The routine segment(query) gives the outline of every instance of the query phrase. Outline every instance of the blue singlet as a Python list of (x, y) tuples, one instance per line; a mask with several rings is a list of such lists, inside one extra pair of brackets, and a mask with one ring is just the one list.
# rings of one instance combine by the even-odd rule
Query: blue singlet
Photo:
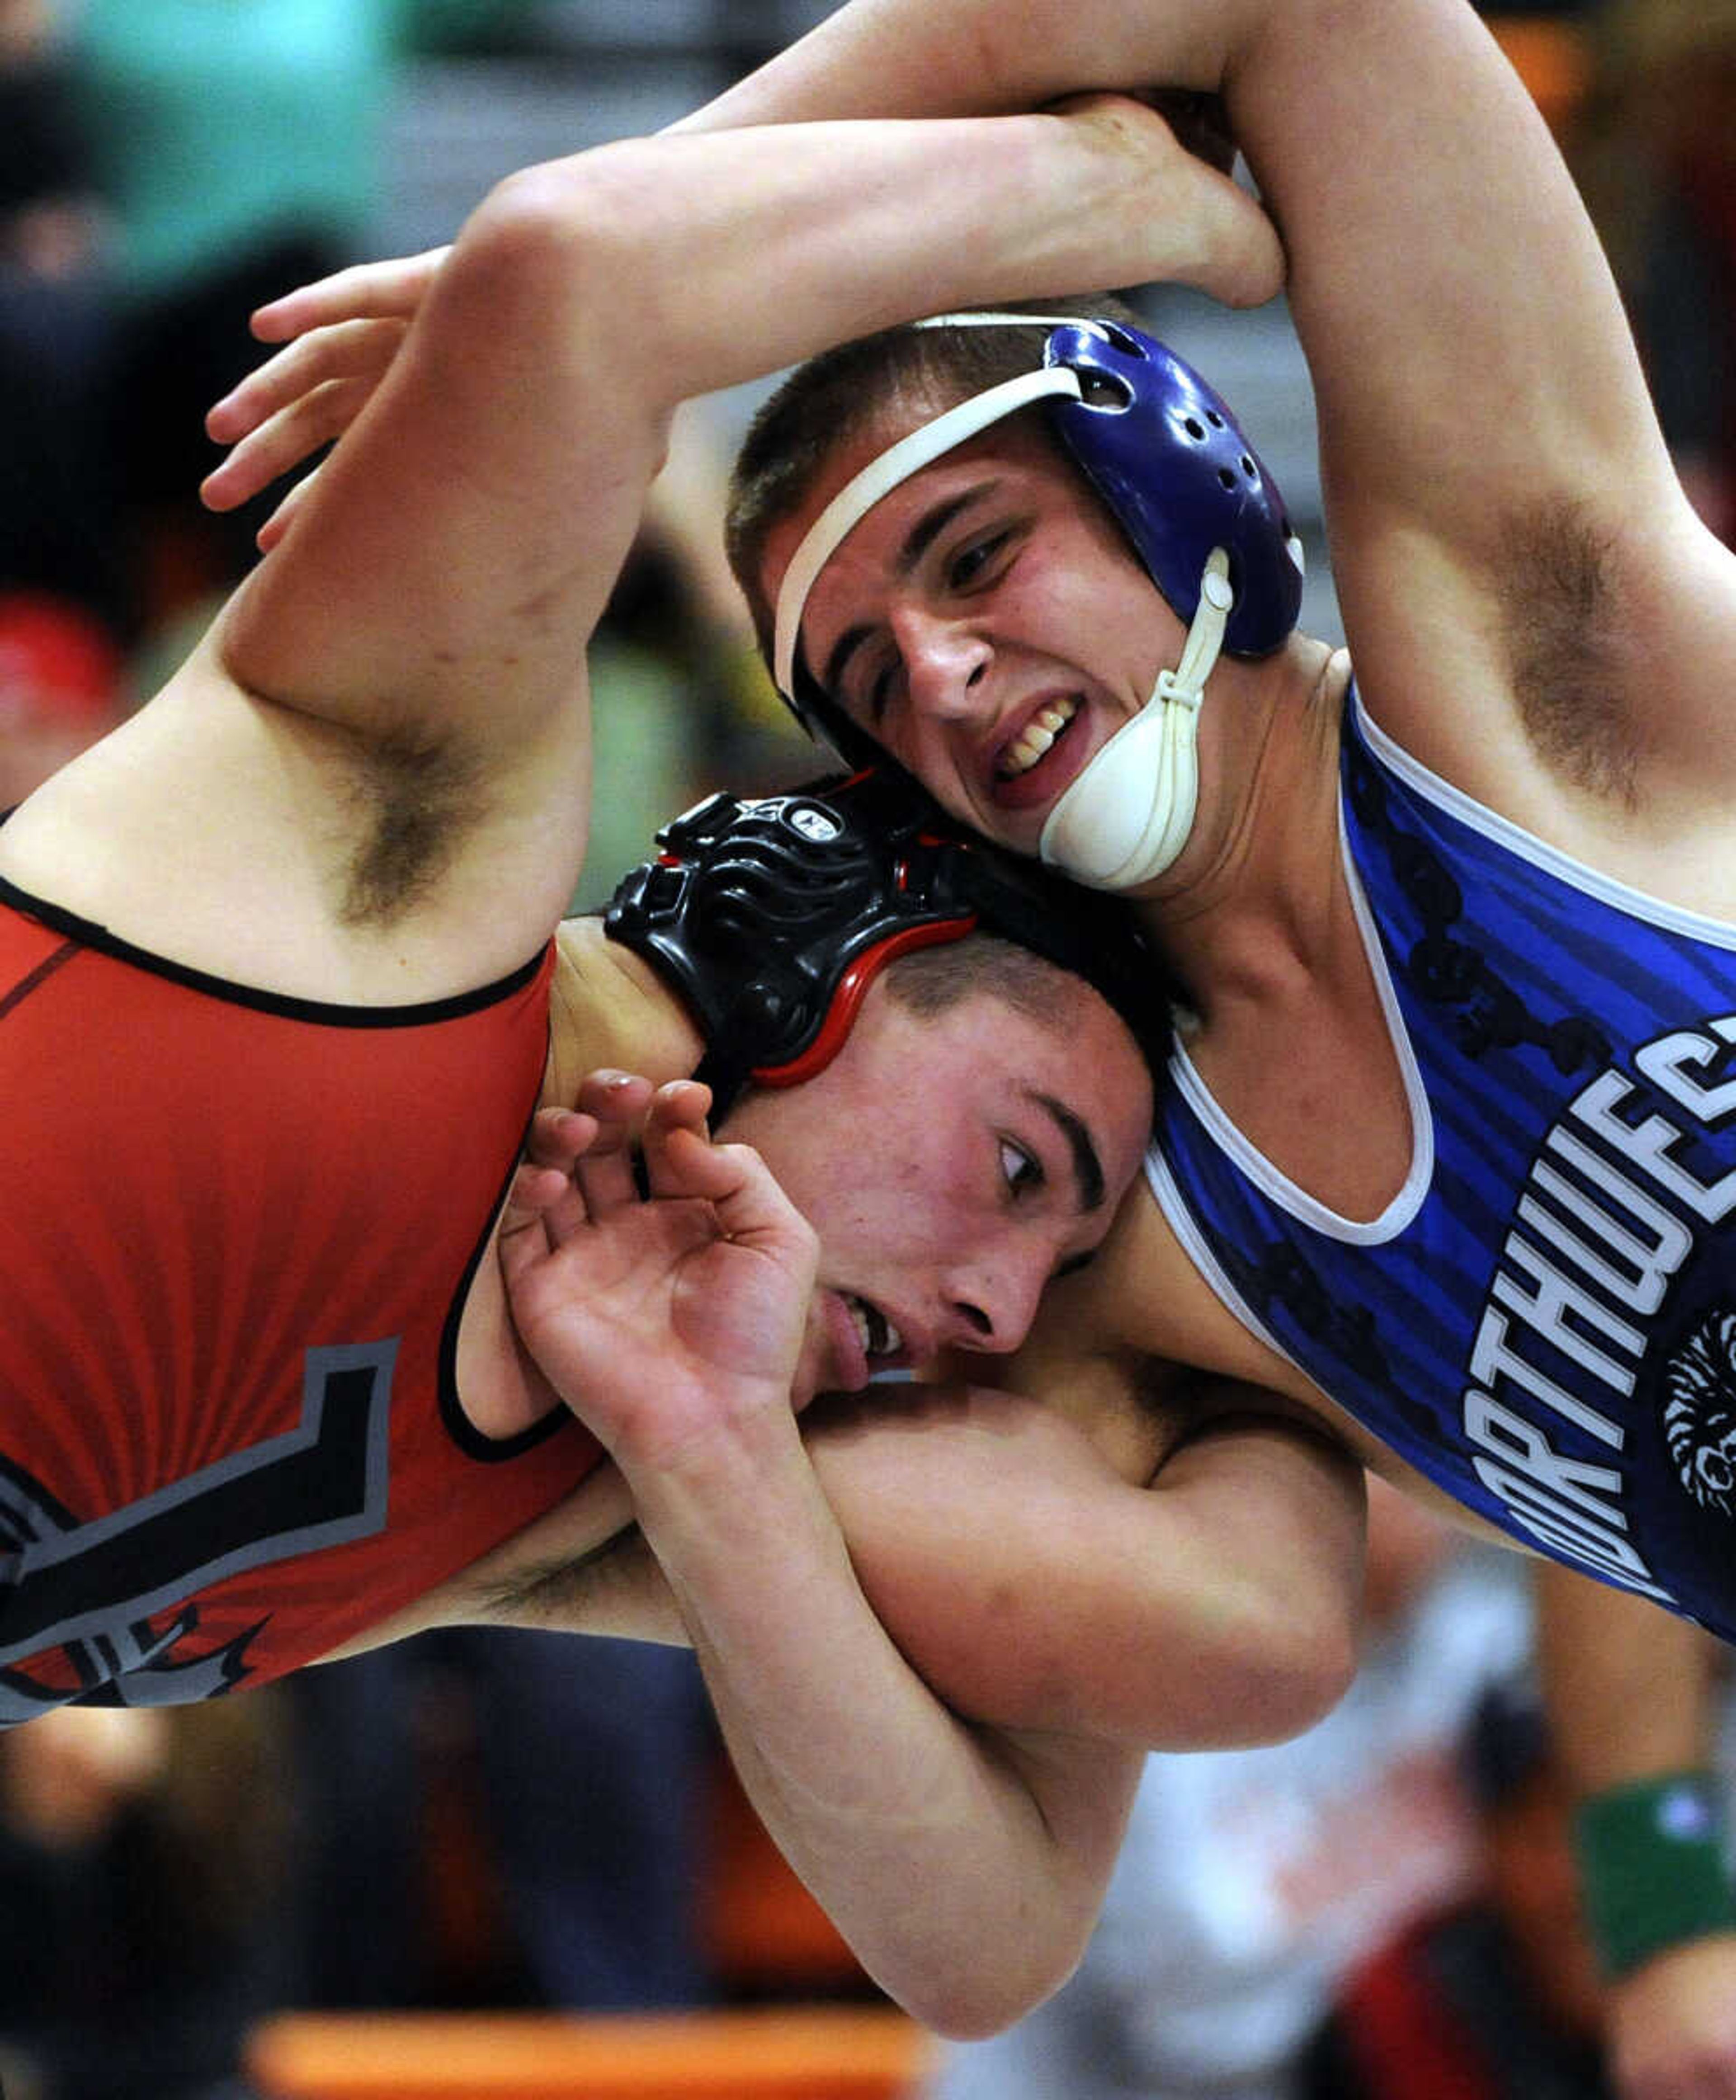
[(1214, 1289), (1239, 1318), (1411, 1465), (1518, 1540), (1736, 1637), (1736, 926), (1653, 901), (1548, 847), (1419, 765), (1377, 728), (1353, 696), (1345, 725), (1340, 810), (1347, 871), (1408, 1094), (1413, 1137), (1411, 1171), (1395, 1200), (1372, 1222), (1342, 1218), (1287, 1180), (1229, 1123), (1179, 1048), (1147, 1171), (1159, 1204)]

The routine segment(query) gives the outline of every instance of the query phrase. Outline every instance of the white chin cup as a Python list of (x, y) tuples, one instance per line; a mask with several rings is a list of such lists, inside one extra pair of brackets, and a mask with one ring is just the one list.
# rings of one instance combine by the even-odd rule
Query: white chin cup
[(1214, 549), (1203, 576), (1199, 604), (1177, 669), (1161, 673), (1148, 704), (1099, 750), (1059, 798), (1043, 825), (1038, 846), (1042, 860), (1087, 886), (1110, 892), (1137, 889), (1166, 871), (1190, 836), (1198, 801), (1197, 727), (1205, 684), (1221, 650), (1224, 629), (1233, 603), (1225, 554)]
[(1179, 854), (1192, 827), (1198, 795), (1196, 743), (1198, 701), (1191, 708), (1157, 694), (1096, 755), (1061, 796), (1045, 822), (1038, 842), (1041, 859), (1087, 886), (1112, 892), (1136, 888), (1164, 871)]

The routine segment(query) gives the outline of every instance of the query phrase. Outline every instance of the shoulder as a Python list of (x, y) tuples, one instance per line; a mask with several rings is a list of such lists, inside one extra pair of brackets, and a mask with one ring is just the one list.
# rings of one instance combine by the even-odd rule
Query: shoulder
[(588, 1071), (615, 1067), (661, 1083), (693, 1074), (703, 1054), (703, 1041), (681, 1001), (643, 958), (607, 937), (600, 915), (565, 919), (556, 931), (557, 958), (551, 996), (551, 1062), (544, 1098), (549, 1102), (570, 1103)]
[(0, 871), (23, 888), (151, 952), (219, 977), (289, 996), (363, 1004), (402, 1004), (460, 995), (511, 974), (550, 935), (566, 881), (559, 866), (484, 852), (496, 785), (479, 777), (456, 742), (373, 737), (250, 693), (225, 664), (218, 624), (157, 694), (108, 736), (54, 775), (11, 817), (0, 836)]

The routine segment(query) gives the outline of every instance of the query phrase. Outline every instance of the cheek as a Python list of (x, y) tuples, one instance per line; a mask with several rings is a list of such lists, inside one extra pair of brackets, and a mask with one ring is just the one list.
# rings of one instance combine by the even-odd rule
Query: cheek
[(834, 1271), (840, 1257), (846, 1260), (884, 1229), (873, 1190), (861, 1185), (857, 1178), (859, 1167), (874, 1163), (867, 1153), (837, 1157), (837, 1145), (812, 1143), (779, 1146), (775, 1158), (769, 1146), (761, 1146), (762, 1156), (785, 1194), (819, 1237), (823, 1272)]
[(1084, 642), (1096, 660), (1092, 668), (1111, 685), (1122, 683), (1139, 690), (1142, 704), (1157, 669), (1180, 651), (1182, 627), (1143, 568), (1118, 536), (1099, 540), (1085, 534), (1063, 561), (1048, 568), (1042, 580), (1050, 586), (1051, 616)]
[(930, 1171), (921, 1163), (888, 1155), (876, 1144), (864, 1149), (861, 1162), (864, 1178), (851, 1189), (834, 1192), (826, 1202), (826, 1223), (817, 1225), (824, 1248), (858, 1265), (865, 1274), (871, 1270), (883, 1275), (894, 1265), (919, 1267), (932, 1260), (936, 1243), (944, 1243), (949, 1228), (935, 1197)]

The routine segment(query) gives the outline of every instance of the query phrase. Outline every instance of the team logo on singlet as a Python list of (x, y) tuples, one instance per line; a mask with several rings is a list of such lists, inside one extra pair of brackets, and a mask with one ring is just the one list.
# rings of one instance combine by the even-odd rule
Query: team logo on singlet
[(1668, 1364), (1663, 1383), (1663, 1421), (1669, 1450), (1684, 1487), (1699, 1504), (1727, 1516), (1736, 1515), (1736, 1312), (1722, 1309), (1703, 1321)]
[(289, 1560), (373, 1536), (386, 1528), (388, 1513), (390, 1405), (398, 1340), (311, 1348), (303, 1353), (302, 1414), (293, 1427), (236, 1450), (104, 1515), (72, 1511), (24, 1471), (0, 1455), (0, 1729), (76, 1698), (110, 1705), (156, 1705), (216, 1696), (249, 1676), (248, 1652), (260, 1626), (225, 1643), (211, 1643), (202, 1630), (198, 1593), (236, 1577), (267, 1570)]
[(1728, 1296), (1736, 1201), (1730, 1132), (1736, 1121), (1736, 1013), (1725, 1013), (1653, 1037), (1582, 1085), (1549, 1130), (1519, 1196), (1478, 1328), (1463, 1403), (1465, 1432), (1478, 1475), (1534, 1539), (1609, 1579), (1669, 1602), (1675, 1593), (1650, 1556), (1662, 1550), (1678, 1568), (1717, 1544), (1684, 1529), (1648, 1496), (1649, 1516), (1638, 1511), (1643, 1474), (1676, 1484), (1712, 1522), (1736, 1516), (1736, 1308)]

